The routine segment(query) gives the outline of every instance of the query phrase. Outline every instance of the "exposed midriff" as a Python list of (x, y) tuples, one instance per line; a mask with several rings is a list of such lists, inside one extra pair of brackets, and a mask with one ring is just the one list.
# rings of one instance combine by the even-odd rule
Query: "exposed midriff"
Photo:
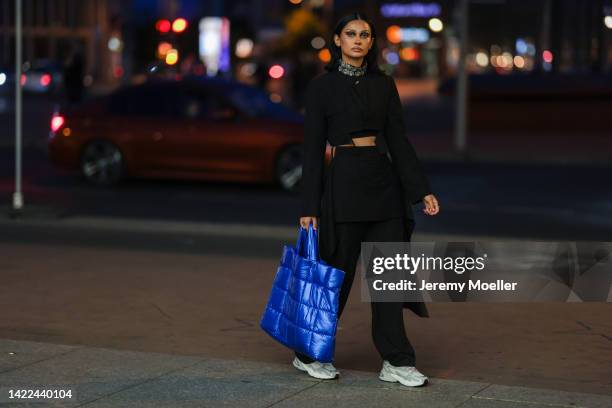
[(375, 146), (376, 136), (363, 136), (356, 138), (352, 138), (353, 142), (353, 144), (349, 144), (339, 145), (340, 146), (353, 146), (353, 145), (357, 147), (360, 146)]

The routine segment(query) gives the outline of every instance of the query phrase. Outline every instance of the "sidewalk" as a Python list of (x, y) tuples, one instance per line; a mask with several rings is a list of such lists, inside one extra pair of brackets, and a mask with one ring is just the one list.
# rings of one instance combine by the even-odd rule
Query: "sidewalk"
[[(339, 369), (342, 375), (339, 380), (321, 381), (311, 378), (289, 365), (209, 358), (202, 356), (182, 356), (111, 349), (0, 339), (0, 406), (5, 407), (148, 407), (316, 407), (336, 406), (341, 407), (483, 407), (500, 408), (587, 407), (591, 408), (612, 406), (612, 396), (496, 385), (488, 383), (450, 380), (431, 378), (428, 386), (416, 388), (381, 382), (375, 373)], [(8, 399), (8, 389), (41, 389), (72, 390), (72, 400), (60, 400), (36, 403)]]
[[(278, 263), (281, 245), (295, 242), (295, 228), (258, 225), (221, 224), (76, 217), (55, 219), (43, 211), (18, 220), (0, 219), (0, 268), (3, 278), (0, 293), (0, 338), (165, 354), (173, 356), (206, 356), (226, 360), (257, 361), (281, 377), (294, 369), (287, 365), (290, 352), (270, 339), (258, 326)], [(505, 303), (484, 305), (473, 303), (429, 303), (431, 319), (420, 319), (406, 312), (405, 324), (419, 357), (418, 367), (441, 384), (453, 379), (452, 384), (481, 384), (481, 388), (469, 389), (468, 396), (478, 393), (468, 404), (485, 407), (492, 405), (480, 400), (494, 390), (521, 390), (526, 387), (548, 390), (558, 397), (568, 391), (612, 396), (610, 363), (612, 357), (610, 324), (611, 303)], [(357, 370), (378, 387), (369, 391), (382, 400), (381, 384), (375, 378), (380, 362), (371, 340), (368, 304), (361, 301), (359, 290), (352, 290), (348, 308), (338, 329), (337, 362), (342, 371)], [(456, 241), (481, 239), (477, 237), (415, 234), (415, 241), (443, 240)], [(0, 372), (15, 366), (0, 346)], [(74, 382), (87, 375), (102, 375), (104, 370), (92, 368), (69, 379)], [(210, 386), (216, 393), (228, 384), (214, 377)], [(26, 373), (18, 381), (48, 381)], [(329, 382), (307, 391), (327, 392)], [(348, 387), (340, 391), (360, 395), (361, 390)], [(453, 401), (432, 406), (457, 406), (461, 401)], [(47, 358), (35, 356), (25, 360), (29, 364)], [(95, 378), (86, 381), (85, 387), (94, 386)], [(506, 406), (517, 406), (509, 396)], [(281, 363), (280, 374), (271, 369)], [(8, 383), (0, 375), (0, 388)], [(47, 362), (49, 370), (57, 365)], [(240, 296), (228, 296), (228, 290)]]

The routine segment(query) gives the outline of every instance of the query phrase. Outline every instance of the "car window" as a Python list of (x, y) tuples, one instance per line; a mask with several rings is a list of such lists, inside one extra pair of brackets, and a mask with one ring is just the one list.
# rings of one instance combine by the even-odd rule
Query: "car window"
[(122, 89), (111, 95), (109, 103), (109, 112), (120, 115), (162, 117), (175, 117), (179, 116), (179, 106), (178, 108), (179, 99), (178, 88), (174, 83), (168, 84), (148, 84), (130, 87)]
[(233, 104), (222, 95), (211, 91), (203, 90), (189, 90), (185, 92), (181, 105), (181, 116), (190, 119), (199, 119), (215, 121), (224, 121), (236, 119), (239, 112)]
[(228, 99), (243, 112), (245, 112), (248, 116), (262, 118), (284, 118), (292, 114), (281, 104), (272, 102), (266, 93), (254, 87), (239, 86), (228, 90), (227, 95)]

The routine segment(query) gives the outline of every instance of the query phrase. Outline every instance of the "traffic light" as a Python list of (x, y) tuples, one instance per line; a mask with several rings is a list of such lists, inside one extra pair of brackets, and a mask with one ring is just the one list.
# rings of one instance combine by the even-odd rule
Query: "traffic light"
[(183, 18), (176, 18), (172, 24), (172, 31), (176, 33), (181, 33), (185, 31), (188, 25), (187, 21)]
[(156, 52), (157, 58), (164, 60), (167, 65), (173, 65), (177, 64), (179, 57), (178, 44), (181, 42), (177, 36), (185, 31), (189, 25), (185, 18), (179, 17), (171, 21), (167, 19), (160, 19), (156, 21), (155, 27), (158, 32), (163, 35), (163, 40), (158, 44)]
[(171, 28), (171, 24), (169, 20), (163, 19), (161, 19), (156, 22), (156, 30), (164, 34), (169, 32)]

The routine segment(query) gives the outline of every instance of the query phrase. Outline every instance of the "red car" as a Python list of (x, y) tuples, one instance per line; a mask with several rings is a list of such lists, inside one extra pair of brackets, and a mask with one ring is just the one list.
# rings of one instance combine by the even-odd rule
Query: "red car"
[(107, 185), (116, 183), (125, 177), (167, 178), (270, 183), (277, 182), (286, 190), (298, 191), (301, 177), (301, 146), (303, 139), (303, 119), (301, 115), (271, 101), (265, 93), (254, 87), (222, 79), (194, 77), (180, 80), (157, 80), (120, 89), (110, 95), (93, 99), (80, 106), (55, 113), (52, 119), (49, 140), (50, 161), (61, 167), (81, 172), (86, 179), (96, 184)]

